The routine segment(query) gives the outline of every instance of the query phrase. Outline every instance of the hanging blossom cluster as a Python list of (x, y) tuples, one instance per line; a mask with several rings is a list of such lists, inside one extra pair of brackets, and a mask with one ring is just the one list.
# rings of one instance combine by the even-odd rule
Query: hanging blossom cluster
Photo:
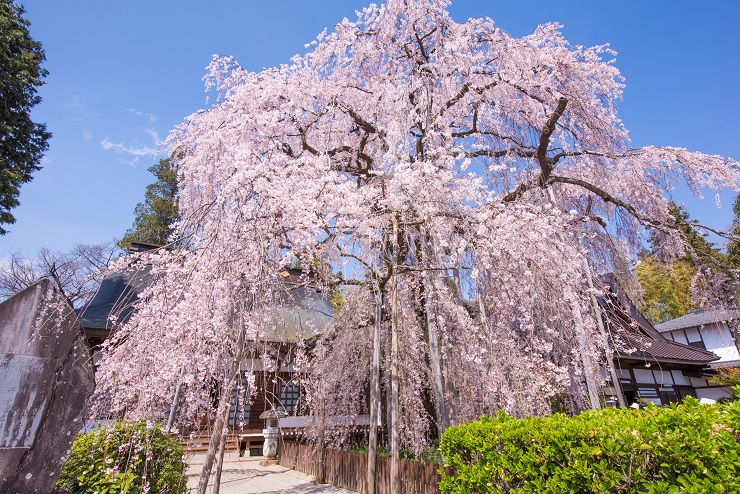
[(106, 350), (100, 389), (118, 408), (142, 413), (170, 400), (184, 368), (185, 410), (194, 417), (208, 407), (208, 381), (230, 382), (235, 363), (249, 355), (271, 357), (263, 345), (279, 318), (282, 269), (291, 263), (314, 268), (313, 283), (341, 288), (345, 301), (329, 327), (310, 345), (299, 344), (299, 363), (312, 414), (321, 407), (329, 417), (366, 414), (372, 375), (373, 328), (380, 324), (382, 421), (390, 423), (391, 395), (398, 394), (397, 429), (401, 444), (419, 451), (433, 434), (448, 425), (500, 410), (519, 415), (547, 413), (555, 393), (571, 394), (582, 405), (582, 380), (598, 381), (598, 364), (609, 358), (607, 337), (600, 332), (586, 272), (618, 271), (641, 246), (648, 228), (665, 236), (668, 254), (680, 254), (686, 244), (669, 211), (672, 186), (683, 181), (693, 188), (738, 189), (740, 171), (735, 161), (676, 148), (633, 148), (615, 109), (624, 85), (608, 45), (589, 48), (568, 45), (556, 24), (546, 24), (524, 38), (514, 38), (485, 18), (454, 23), (443, 0), (393, 1), (381, 6), (372, 5), (318, 37), (307, 54), (294, 57), (291, 64), (256, 72), (245, 71), (230, 57), (214, 57), (206, 82), (220, 97), (209, 109), (194, 114), (171, 133), (170, 144), (178, 166), (180, 219), (173, 237), (178, 246), (167, 253), (148, 254), (133, 266), (148, 266), (150, 281), (130, 321), (118, 331)]

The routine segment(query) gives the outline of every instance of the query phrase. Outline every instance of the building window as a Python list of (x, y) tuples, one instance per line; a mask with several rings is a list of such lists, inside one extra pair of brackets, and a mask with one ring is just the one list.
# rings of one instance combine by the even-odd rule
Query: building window
[(283, 409), (290, 414), (294, 414), (298, 406), (300, 398), (300, 385), (295, 382), (292, 379), (286, 382), (281, 382), (278, 407)]
[(687, 337), (687, 345), (704, 350), (706, 349), (700, 330), (697, 328), (688, 328), (684, 330)]
[(638, 387), (637, 392), (638, 396), (646, 402), (651, 402), (657, 405), (662, 405), (662, 402), (658, 394), (657, 388), (653, 387)]

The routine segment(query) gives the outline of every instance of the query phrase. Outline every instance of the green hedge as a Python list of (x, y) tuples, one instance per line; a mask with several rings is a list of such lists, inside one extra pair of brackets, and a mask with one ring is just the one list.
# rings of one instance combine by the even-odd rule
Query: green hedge
[(181, 494), (186, 492), (185, 465), (183, 461), (183, 449), (178, 439), (174, 436), (164, 433), (161, 425), (141, 422), (118, 422), (106, 427), (101, 427), (88, 433), (79, 435), (74, 441), (70, 456), (65, 464), (54, 491), (74, 493), (141, 493), (144, 480), (149, 485), (148, 493), (173, 494)]
[(590, 493), (638, 492), (661, 493), (721, 493), (740, 492), (740, 401), (715, 405), (700, 405), (697, 399), (687, 398), (683, 404), (662, 408), (651, 406), (641, 410), (627, 409), (609, 409), (586, 412), (572, 418), (559, 414), (542, 418), (516, 419), (502, 413), (494, 418), (484, 417), (479, 421), (447, 429), (439, 446), (446, 463), (457, 470), (457, 477), (446, 477), (441, 484), (442, 493), (527, 493), (531, 492), (566, 493)]

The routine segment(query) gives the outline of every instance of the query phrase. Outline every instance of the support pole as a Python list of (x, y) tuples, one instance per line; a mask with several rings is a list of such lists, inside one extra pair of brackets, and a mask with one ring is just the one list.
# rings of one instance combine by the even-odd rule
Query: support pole
[(614, 363), (613, 352), (607, 339), (607, 333), (602, 316), (602, 311), (595, 296), (593, 283), (590, 268), (586, 259), (583, 259), (583, 268), (586, 274), (587, 280), (591, 293), (591, 301), (601, 335), (605, 338), (606, 344), (606, 361), (611, 376), (614, 389), (617, 395), (618, 402), (621, 407), (627, 407), (626, 401), (621, 388), (621, 384)]
[[(457, 425), (458, 421), (457, 412), (457, 393), (449, 366), (448, 359), (442, 354), (440, 359), (441, 363), (441, 370), (443, 377), (445, 401), (448, 421), (448, 425)], [(438, 269), (440, 269), (445, 265), (435, 239), (432, 237), (432, 245)], [(459, 299), (457, 290), (454, 286), (450, 288), (454, 291), (453, 295), (457, 303), (461, 305), (461, 300)], [(454, 282), (452, 278), (447, 279)]]
[[(217, 448), (219, 447), (224, 425), (223, 411), (220, 406), (216, 421), (214, 425), (214, 429), (210, 439), (209, 446), (201, 473), (197, 491), (198, 494), (206, 494), (206, 492), (216, 454)], [(221, 403), (222, 405), (225, 399), (222, 396)]]
[(376, 467), (378, 435), (378, 425), (380, 414), (379, 400), (380, 394), (380, 343), (382, 312), (382, 295), (380, 288), (376, 288), (375, 295), (375, 323), (373, 327), (373, 351), (370, 390), (370, 423), (368, 443), (368, 459), (367, 482), (368, 494), (375, 494), (376, 490)]
[(391, 430), (391, 453), (390, 494), (400, 494), (400, 478), (399, 473), (400, 453), (399, 448), (400, 444), (399, 437), (399, 382), (398, 313), (398, 264), (399, 249), (398, 240), (399, 233), (398, 218), (393, 216), (393, 273), (391, 279), (392, 284), (391, 291), (391, 412), (392, 425)]
[(170, 412), (168, 419), (167, 426), (168, 433), (172, 428), (174, 424), (175, 419), (182, 387), (186, 367), (182, 366), (179, 380), (173, 399)]
[(321, 383), (319, 383), (319, 425), (317, 441), (319, 466), (316, 478), (317, 484), (323, 484), (325, 481), (325, 437), (326, 411), (324, 389)]
[(599, 397), (599, 390), (594, 377), (595, 372), (590, 355), (583, 322), (582, 315), (577, 299), (569, 288), (565, 295), (567, 304), (570, 306), (574, 321), (576, 336), (579, 345), (585, 381), (586, 381), (587, 391), (591, 407), (595, 411), (601, 408)]
[[(435, 404), (437, 415), (437, 420), (438, 436), (440, 439), (445, 429), (449, 426), (449, 422), (445, 400), (445, 391), (443, 382), (441, 362), (439, 348), (439, 335), (437, 329), (437, 320), (434, 308), (435, 297), (436, 293), (434, 283), (437, 276), (436, 272), (432, 271), (427, 271), (424, 283), (426, 306), (425, 308), (429, 346), (430, 365), (436, 391)], [(421, 230), (422, 238), (422, 250), (424, 258), (424, 264), (430, 267), (433, 263), (429, 262), (431, 257), (428, 253), (429, 240), (422, 226)]]
[(241, 328), (237, 339), (237, 353), (231, 365), (231, 367), (224, 382), (227, 383), (221, 394), (216, 421), (202, 469), (197, 490), (197, 494), (205, 494), (212, 469), (216, 451), (219, 446), (224, 427), (225, 419), (228, 415), (231, 398), (231, 391), (235, 383), (235, 378), (239, 368), (243, 353), (244, 341), (244, 335), (243, 328)]

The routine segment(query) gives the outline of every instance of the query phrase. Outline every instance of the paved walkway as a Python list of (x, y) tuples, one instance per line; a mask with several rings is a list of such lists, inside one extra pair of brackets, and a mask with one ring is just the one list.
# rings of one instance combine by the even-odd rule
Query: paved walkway
[[(221, 479), (220, 494), (282, 493), (287, 494), (353, 494), (352, 491), (337, 488), (331, 485), (314, 485), (314, 477), (276, 465), (265, 467), (259, 466), (259, 459), (239, 458), (235, 456), (225, 459)], [(197, 457), (190, 460), (190, 466), (188, 470), (188, 485), (189, 492), (195, 492), (202, 467), (202, 458)], [(210, 486), (207, 492), (211, 492)], [(212, 474), (211, 483), (214, 478)]]

